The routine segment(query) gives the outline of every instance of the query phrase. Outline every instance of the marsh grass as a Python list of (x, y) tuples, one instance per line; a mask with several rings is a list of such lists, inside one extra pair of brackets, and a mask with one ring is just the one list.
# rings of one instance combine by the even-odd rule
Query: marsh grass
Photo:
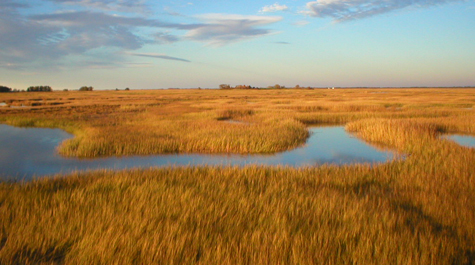
[[(279, 91), (273, 90), (234, 90), (230, 91), (194, 90), (135, 91), (131, 93), (112, 91), (96, 91), (92, 93), (68, 92), (57, 92), (40, 95), (36, 93), (16, 93), (0, 96), (0, 100), (9, 104), (22, 104), (26, 102), (42, 103), (27, 109), (16, 109), (4, 108), (0, 109), (0, 122), (23, 127), (42, 127), (61, 128), (73, 133), (76, 137), (63, 143), (59, 150), (62, 155), (76, 157), (89, 157), (156, 154), (165, 153), (270, 153), (292, 149), (304, 143), (308, 133), (302, 125), (341, 124), (364, 119), (383, 119), (425, 118), (430, 122), (444, 118), (443, 129), (449, 131), (460, 130), (466, 132), (474, 132), (473, 126), (463, 120), (473, 118), (474, 112), (465, 108), (473, 105), (473, 91), (468, 89), (427, 90), (387, 89), (378, 94), (376, 90), (341, 90), (337, 91), (296, 89)], [(222, 123), (223, 120), (241, 121), (241, 124)]]
[(235, 108), (233, 109), (226, 108), (219, 111), (218, 115), (217, 120), (224, 120), (237, 119), (253, 115), (254, 114), (254, 110), (250, 109), (237, 109)]
[[(473, 224), (471, 218), (463, 222), (458, 218), (472, 215), (466, 205), (459, 205), (450, 212), (438, 211), (432, 212), (434, 203), (429, 202), (438, 197), (427, 191), (423, 196), (399, 187), (412, 177), (398, 161), (377, 167), (359, 166), (304, 168), (300, 169), (252, 167), (239, 168), (203, 167), (150, 169), (113, 172), (103, 171), (39, 180), (30, 183), (1, 185), (2, 242), (0, 257), (4, 264), (25, 263), (77, 263), (100, 264), (109, 263), (200, 264), (338, 264), (358, 263), (373, 264), (462, 264), (471, 261), (473, 250)], [(451, 206), (453, 202), (436, 208)]]
[[(324, 166), (300, 168), (249, 166), (243, 167), (222, 167), (210, 166), (154, 168), (119, 171), (98, 171), (39, 179), (31, 182), (0, 182), (0, 264), (329, 264), (473, 264), (475, 260), (475, 149), (464, 147), (438, 137), (445, 132), (475, 133), (475, 112), (458, 107), (475, 102), (475, 90), (420, 90), (390, 89), (377, 94), (372, 90), (315, 91), (311, 90), (279, 91), (189, 91), (141, 92), (131, 95), (100, 92), (93, 103), (83, 102), (90, 96), (77, 100), (71, 100), (75, 93), (50, 93), (57, 98), (65, 98), (73, 103), (37, 107), (32, 110), (1, 110), (0, 120), (7, 123), (27, 126), (70, 127), (77, 137), (64, 146), (76, 146), (90, 156), (147, 151), (159, 153), (167, 141), (176, 145), (173, 150), (200, 150), (204, 152), (233, 152), (245, 147), (244, 151), (266, 150), (279, 144), (281, 148), (290, 148), (306, 138), (304, 124), (346, 123), (346, 129), (366, 141), (398, 150), (406, 158), (379, 165)], [(227, 112), (228, 116), (250, 122), (246, 124), (233, 124), (217, 120)], [(96, 150), (109, 150), (111, 142), (115, 144), (114, 148), (104, 153), (86, 153)], [(135, 107), (122, 107), (125, 103)]]

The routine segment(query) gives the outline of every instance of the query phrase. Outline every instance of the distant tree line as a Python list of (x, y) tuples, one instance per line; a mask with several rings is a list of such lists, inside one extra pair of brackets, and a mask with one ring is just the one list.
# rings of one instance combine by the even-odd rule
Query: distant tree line
[[(238, 85), (234, 87), (228, 84), (220, 84), (219, 87), (219, 89), (266, 89), (266, 88), (253, 87), (249, 85)], [(277, 85), (269, 86), (268, 85), (267, 89), (313, 89), (312, 87), (302, 87), (299, 85), (294, 86), (296, 87), (290, 87), (288, 88), (282, 85), (276, 84)]]
[(78, 90), (81, 91), (93, 91), (94, 88), (91, 86), (83, 86)]
[(232, 87), (228, 84), (220, 84), (219, 87), (219, 89), (258, 89), (255, 87), (253, 87), (249, 85), (238, 85), (234, 87)]
[(273, 86), (270, 86), (267, 88), (272, 89), (284, 89), (287, 87), (283, 86), (282, 86), (278, 84), (277, 84)]
[(49, 86), (29, 86), (31, 87), (27, 88), (27, 92), (51, 92), (54, 90)]
[(313, 89), (313, 88), (309, 86), (310, 87), (302, 87), (299, 85), (298, 84), (293, 87), (288, 87), (277, 84), (276, 84), (272, 86), (267, 87), (269, 88), (267, 89)]
[(0, 86), (0, 92), (10, 92), (13, 90), (11, 88), (4, 86)]

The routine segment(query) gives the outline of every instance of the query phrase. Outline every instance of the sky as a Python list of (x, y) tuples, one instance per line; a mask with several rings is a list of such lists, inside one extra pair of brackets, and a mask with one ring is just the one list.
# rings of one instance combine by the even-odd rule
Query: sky
[(77, 89), (82, 86), (92, 86), (97, 90), (107, 89), (209, 88), (216, 88), (221, 84), (265, 87), (277, 84), (289, 87), (296, 85), (318, 87), (397, 87), (420, 86), (475, 86), (475, 0), (319, 0), (315, 1), (283, 0), (279, 1), (267, 0), (216, 1), (210, 0), (163, 0), (0, 0), (0, 85), (21, 89), (38, 85), (50, 85), (54, 90)]

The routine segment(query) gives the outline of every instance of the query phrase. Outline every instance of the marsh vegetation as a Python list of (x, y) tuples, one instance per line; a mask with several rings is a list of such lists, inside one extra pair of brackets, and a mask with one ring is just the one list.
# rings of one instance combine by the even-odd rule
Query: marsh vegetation
[[(475, 150), (441, 138), (440, 134), (450, 132), (475, 134), (475, 89), (361, 89), (319, 90), (187, 90), (103, 92), (5, 93), (0, 95), (0, 103), (31, 105), (28, 109), (0, 108), (0, 122), (17, 126), (62, 128), (76, 137), (63, 143), (58, 151), (67, 157), (95, 157), (116, 155), (174, 153), (270, 153), (294, 148), (304, 143), (308, 136), (307, 126), (318, 124), (345, 124), (347, 130), (372, 143), (395, 149), (407, 155), (405, 159), (374, 166), (358, 165), (305, 167), (251, 166), (242, 167), (208, 166), (172, 167), (113, 171), (105, 170), (54, 176), (24, 183), (4, 182), (0, 184), (0, 263), (99, 264), (109, 263), (202, 264), (467, 264), (475, 263)], [(225, 120), (235, 120), (243, 123), (230, 123)]]
[(0, 124), (0, 153), (7, 154), (0, 161), (0, 179), (8, 180), (25, 181), (54, 174), (65, 174), (78, 171), (85, 171), (95, 169), (121, 169), (144, 168), (175, 165), (186, 166), (207, 165), (230, 166), (260, 165), (300, 167), (305, 166), (316, 166), (328, 163), (339, 165), (361, 163), (384, 163), (402, 156), (388, 150), (383, 150), (374, 147), (358, 139), (345, 131), (343, 126), (330, 126), (309, 128), (310, 136), (305, 144), (289, 151), (272, 154), (163, 154), (157, 155), (109, 157), (90, 159), (66, 158), (56, 153), (56, 147), (63, 141), (73, 136), (59, 129), (35, 128), (21, 128)]

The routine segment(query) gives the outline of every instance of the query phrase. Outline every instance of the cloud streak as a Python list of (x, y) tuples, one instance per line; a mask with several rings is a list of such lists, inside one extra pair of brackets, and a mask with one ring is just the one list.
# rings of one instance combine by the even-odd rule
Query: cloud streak
[(177, 36), (173, 35), (168, 32), (159, 32), (155, 34), (154, 33), (154, 38), (158, 44), (168, 44), (176, 42), (177, 42), (181, 39)]
[(87, 7), (91, 9), (96, 9), (108, 11), (116, 11), (132, 13), (144, 13), (148, 12), (148, 7), (146, 4), (146, 0), (48, 0), (55, 3), (70, 5), (75, 6), (80, 6)]
[(286, 5), (281, 5), (277, 3), (274, 3), (276, 4), (265, 6), (258, 12), (264, 13), (273, 12), (281, 11), (285, 11), (289, 9)]
[(401, 9), (412, 7), (426, 7), (455, 2), (464, 1), (462, 0), (320, 0), (309, 2), (306, 5), (307, 10), (302, 12), (303, 13), (310, 16), (323, 18), (328, 17), (333, 18), (335, 22), (340, 22), (364, 18), (390, 12)]
[[(154, 19), (113, 15), (102, 12), (92, 11), (71, 11), (56, 13), (33, 15), (25, 17), (20, 15), (17, 9), (25, 6), (3, 1), (0, 5), (0, 44), (0, 61), (5, 63), (0, 65), (1, 68), (20, 69), (30, 67), (36, 68), (53, 67), (61, 67), (61, 60), (69, 56), (82, 56), (85, 60), (90, 52), (100, 49), (124, 51), (138, 50), (146, 44), (155, 44), (172, 43), (180, 40), (180, 38), (160, 29), (189, 30), (204, 26), (200, 24), (179, 24), (169, 23)], [(122, 61), (116, 53), (106, 52), (103, 58), (105, 64), (110, 63), (113, 67)], [(144, 33), (139, 30), (145, 28), (150, 29), (148, 33)], [(73, 63), (80, 66), (80, 62)]]
[(26, 4), (20, 3), (16, 3), (6, 0), (8, 1), (0, 2), (0, 11), (10, 9), (8, 10), (19, 8), (25, 8), (29, 6)]
[(16, 8), (22, 8), (27, 6), (20, 5), (9, 2), (4, 2), (0, 4), (0, 59), (4, 68), (21, 69), (23, 64), (29, 62), (33, 61), (37, 58), (59, 58), (61, 55), (46, 48), (43, 44), (46, 39), (54, 39), (54, 34), (61, 31), (61, 29), (53, 26), (49, 27), (44, 27), (40, 24), (35, 23), (27, 19), (22, 18)]
[[(103, 54), (100, 58), (104, 65), (110, 64), (114, 68), (126, 62), (127, 57), (124, 52), (131, 52), (139, 50), (145, 45), (163, 45), (183, 41), (197, 41), (216, 46), (221, 46), (236, 42), (265, 36), (275, 32), (261, 27), (280, 21), (282, 17), (264, 16), (250, 16), (223, 14), (208, 14), (191, 17), (196, 23), (171, 23), (152, 16), (144, 16), (135, 12), (135, 3), (142, 10), (146, 1), (118, 0), (42, 0), (46, 2), (52, 2), (59, 6), (67, 5), (73, 7), (67, 11), (50, 11), (49, 13), (19, 12), (20, 9), (29, 9), (34, 12), (34, 5), (5, 0), (0, 3), (0, 63), (0, 68), (20, 69), (49, 68), (61, 68), (66, 65), (82, 67), (91, 58), (99, 58), (97, 54)], [(169, 60), (189, 62), (185, 59), (159, 54), (149, 54), (135, 53), (135, 56), (145, 56)], [(117, 15), (113, 10), (127, 10), (128, 15)]]
[(176, 57), (172, 57), (164, 54), (148, 53), (126, 53), (133, 56), (155, 58), (161, 59), (178, 61), (190, 63), (192, 61), (185, 59)]
[(282, 17), (270, 16), (249, 16), (241, 15), (219, 14), (206, 14), (197, 17), (205, 22), (205, 24), (189, 31), (185, 36), (186, 39), (197, 41), (202, 41), (214, 46), (222, 46), (231, 43), (269, 35), (273, 33), (272, 30), (260, 28), (260, 26), (271, 24), (282, 20)]

